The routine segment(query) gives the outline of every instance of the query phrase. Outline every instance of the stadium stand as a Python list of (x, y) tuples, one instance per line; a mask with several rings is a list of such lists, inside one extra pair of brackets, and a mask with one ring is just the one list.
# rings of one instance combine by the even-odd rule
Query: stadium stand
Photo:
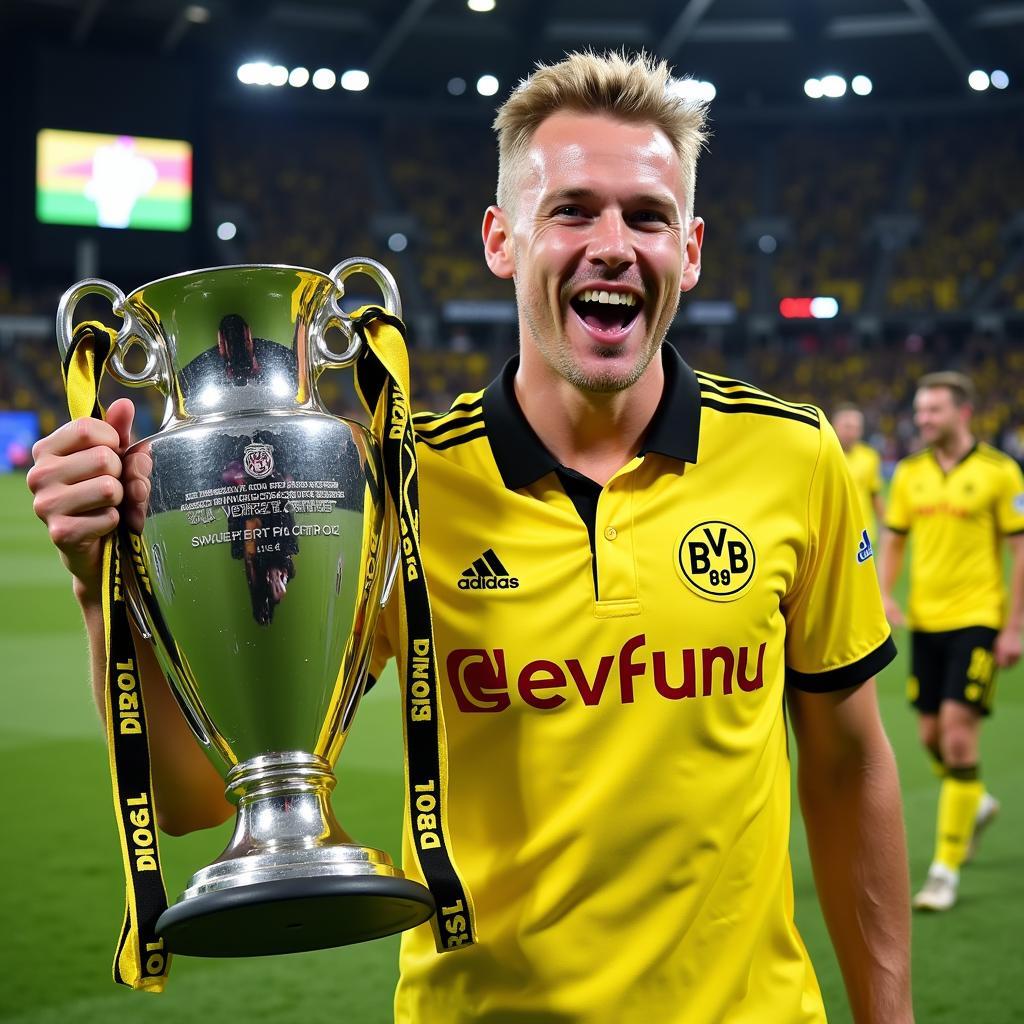
[[(907, 135), (896, 123), (807, 126), (778, 133), (755, 127), (717, 129), (700, 169), (696, 209), (708, 221), (702, 280), (692, 300), (731, 304), (739, 320), (707, 333), (679, 323), (673, 337), (695, 366), (747, 379), (786, 398), (824, 406), (851, 399), (864, 406), (870, 439), (891, 462), (915, 445), (909, 403), (916, 376), (938, 368), (960, 368), (974, 376), (984, 401), (975, 422), (981, 435), (1021, 458), (1024, 440), (1024, 352), (1015, 326), (979, 330), (966, 311), (1020, 312), (1024, 302), (1024, 123), (990, 117), (969, 146), (958, 145), (960, 124), (920, 119)], [(515, 346), (514, 323), (446, 323), (442, 312), (449, 301), (509, 305), (513, 286), (490, 275), (479, 253), (480, 216), (492, 196), (496, 164), (492, 135), (484, 122), (453, 120), (412, 124), (393, 115), (375, 122), (219, 117), (211, 137), (213, 199), (239, 213), (239, 237), (219, 262), (285, 262), (325, 268), (351, 253), (372, 256), (395, 268), (412, 317), (414, 406), (441, 409), (458, 393), (483, 387)], [(62, 285), (53, 281), (21, 289), (0, 272), (0, 322), (16, 324), (0, 329), (0, 409), (39, 409), (44, 433), (64, 417), (63, 391), (49, 342), (15, 318), (52, 316)], [(773, 318), (780, 297), (815, 294), (836, 296), (846, 319), (833, 326), (804, 322), (796, 330), (750, 329), (749, 313)], [(402, 253), (388, 251), (389, 223), (406, 224), (410, 248)], [(322, 381), (327, 403), (352, 411), (340, 383), (329, 376)], [(884, 328), (864, 334), (852, 317), (875, 313)], [(777, 233), (778, 251), (757, 251), (763, 232)], [(903, 233), (888, 237), (885, 218), (902, 218)]]

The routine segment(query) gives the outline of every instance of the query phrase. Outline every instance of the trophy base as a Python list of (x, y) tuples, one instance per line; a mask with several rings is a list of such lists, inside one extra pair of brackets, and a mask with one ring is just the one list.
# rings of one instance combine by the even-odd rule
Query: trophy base
[(406, 878), (371, 875), (319, 876), (271, 880), (219, 890), (182, 900), (160, 915), (156, 928), (173, 954), (206, 957), (249, 957), (311, 951), (379, 938), (416, 926), (434, 914), (434, 902), (427, 888)]
[(228, 775), (228, 795), (238, 798), (238, 810), (234, 833), (228, 847), (216, 861), (197, 872), (180, 898), (160, 916), (156, 928), (174, 954), (212, 957), (257, 956), (316, 950), (374, 939), (418, 925), (434, 914), (434, 900), (426, 886), (406, 878), (384, 851), (356, 844), (335, 820), (328, 798), (335, 782), (328, 763), (321, 757), (298, 750), (265, 754), (236, 765)]

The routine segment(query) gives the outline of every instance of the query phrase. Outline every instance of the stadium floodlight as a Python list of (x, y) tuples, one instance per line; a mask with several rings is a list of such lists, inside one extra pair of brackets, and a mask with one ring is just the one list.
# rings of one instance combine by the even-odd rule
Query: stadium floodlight
[(229, 221), (225, 221), (218, 225), (216, 232), (218, 238), (222, 241), (229, 241), (235, 238), (237, 234), (237, 228), (235, 224)]
[(319, 68), (313, 73), (311, 81), (314, 87), (320, 90), (329, 90), (333, 88), (336, 82), (336, 75), (333, 70), (326, 68)]
[(463, 78), (457, 76), (450, 79), (447, 84), (447, 90), (450, 95), (455, 96), (461, 96), (466, 92), (467, 84)]
[(496, 94), (499, 88), (499, 81), (494, 75), (486, 74), (480, 77), (477, 81), (476, 86), (478, 93), (483, 96), (492, 96)]
[(846, 94), (847, 88), (847, 82), (842, 76), (834, 74), (830, 74), (822, 77), (820, 83), (823, 96), (829, 98), (839, 98)]
[(704, 102), (709, 102), (714, 99), (717, 94), (716, 88), (710, 81), (698, 80), (690, 78), (681, 78), (670, 81), (667, 91), (680, 98), (686, 100), (698, 100)]
[(193, 24), (204, 24), (208, 22), (211, 16), (209, 8), (198, 4), (189, 4), (184, 11), (184, 16), (187, 21)]
[(867, 96), (872, 92), (873, 86), (872, 80), (867, 76), (859, 74), (853, 77), (851, 84), (852, 91), (859, 96)]
[(804, 91), (807, 96), (812, 99), (820, 99), (823, 94), (821, 81), (816, 78), (808, 78), (804, 84)]
[(772, 255), (777, 249), (777, 240), (772, 234), (764, 234), (759, 237), (757, 244), (759, 251), (766, 255)]
[(289, 76), (289, 72), (287, 68), (281, 65), (275, 65), (270, 69), (269, 84), (274, 87), (282, 87), (287, 84)]
[(831, 319), (837, 316), (839, 312), (839, 303), (836, 298), (828, 296), (819, 296), (812, 299), (810, 305), (810, 312), (812, 317), (818, 319)]
[(979, 68), (971, 71), (968, 77), (968, 83), (971, 89), (978, 91), (985, 91), (990, 86), (990, 79), (988, 74)]
[(237, 70), (238, 80), (247, 85), (265, 85), (269, 83), (271, 71), (271, 65), (264, 61), (243, 63)]
[(990, 77), (991, 85), (997, 89), (1003, 90), (1007, 88), (1009, 84), (1009, 75), (1003, 70), (992, 70)]
[(387, 242), (389, 250), (396, 253), (400, 253), (406, 250), (408, 246), (408, 238), (403, 232), (395, 232), (389, 236)]
[(359, 92), (364, 90), (368, 87), (370, 80), (368, 73), (366, 71), (358, 69), (349, 69), (342, 74), (340, 80), (340, 84), (342, 88), (348, 91)]
[(310, 72), (304, 67), (299, 66), (291, 70), (288, 79), (289, 84), (294, 87), (299, 88), (303, 87), (310, 82)]
[(478, 13), (487, 13), (493, 11), (496, 5), (496, 0), (467, 0), (467, 6), (469, 10)]

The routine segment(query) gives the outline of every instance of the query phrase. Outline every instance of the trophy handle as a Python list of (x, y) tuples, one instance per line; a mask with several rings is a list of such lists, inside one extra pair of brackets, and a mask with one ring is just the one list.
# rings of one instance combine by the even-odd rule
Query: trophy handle
[[(362, 343), (358, 334), (353, 331), (350, 316), (339, 306), (339, 300), (345, 295), (345, 280), (355, 274), (363, 274), (371, 279), (380, 289), (384, 299), (383, 307), (386, 312), (400, 318), (402, 314), (402, 305), (396, 281), (393, 276), (384, 265), (370, 258), (354, 257), (341, 261), (328, 274), (336, 289), (313, 321), (310, 328), (310, 339), (314, 362), (318, 370), (334, 367), (344, 367), (352, 364), (358, 356)], [(324, 337), (330, 328), (338, 328), (348, 338), (348, 345), (344, 352), (337, 353), (331, 349)]]
[(382, 588), (379, 604), (381, 609), (385, 608), (389, 599), (398, 576), (401, 563), (401, 547), (397, 523), (392, 522), (388, 529), (386, 574)]
[[(65, 292), (58, 307), (56, 327), (58, 346), (62, 361), (70, 348), (73, 335), (75, 310), (79, 302), (88, 295), (99, 295), (111, 301), (113, 313), (123, 319), (114, 342), (114, 347), (106, 367), (115, 380), (124, 385), (133, 387), (156, 386), (166, 389), (166, 376), (160, 365), (160, 350), (158, 345), (126, 306), (126, 296), (117, 286), (106, 280), (93, 278), (81, 281)], [(146, 357), (145, 365), (138, 371), (132, 371), (125, 367), (124, 358), (135, 345), (142, 348)]]

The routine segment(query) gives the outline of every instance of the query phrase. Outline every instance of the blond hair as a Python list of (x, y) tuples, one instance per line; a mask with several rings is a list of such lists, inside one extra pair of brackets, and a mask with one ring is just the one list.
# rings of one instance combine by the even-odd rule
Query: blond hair
[(625, 121), (651, 123), (666, 134), (680, 160), (687, 213), (693, 212), (697, 158), (707, 139), (705, 102), (681, 98), (672, 88), (676, 83), (665, 60), (657, 61), (645, 52), (630, 56), (623, 52), (596, 53), (589, 51), (572, 53), (554, 65), (538, 64), (534, 73), (522, 81), (499, 109), (493, 124), (499, 143), (498, 205), (507, 210), (513, 206), (517, 178), (534, 133), (546, 118), (560, 111), (605, 114)]
[(950, 391), (955, 405), (959, 407), (965, 405), (974, 406), (976, 399), (976, 393), (974, 385), (970, 378), (963, 374), (955, 371), (940, 371), (927, 374), (920, 378), (917, 383), (917, 389), (945, 388)]

